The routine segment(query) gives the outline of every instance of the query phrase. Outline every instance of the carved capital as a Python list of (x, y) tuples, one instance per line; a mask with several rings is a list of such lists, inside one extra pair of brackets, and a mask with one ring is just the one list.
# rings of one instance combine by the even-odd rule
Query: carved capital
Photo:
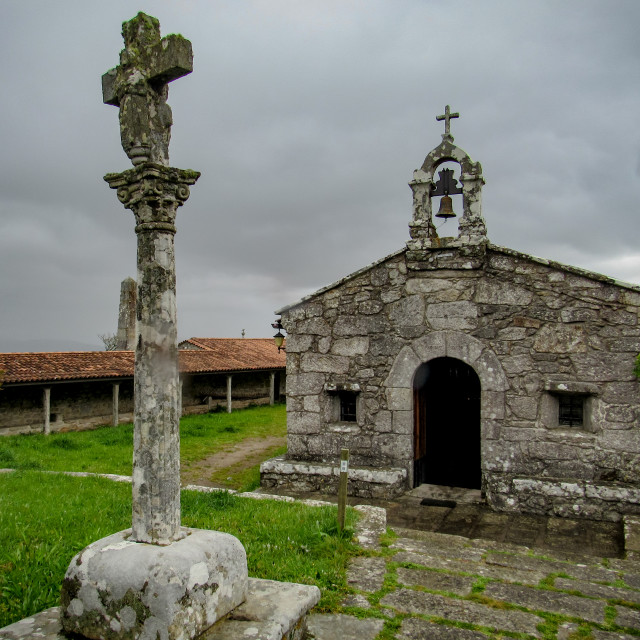
[(190, 194), (190, 186), (194, 184), (200, 176), (199, 172), (174, 168), (152, 163), (145, 163), (127, 171), (107, 174), (104, 179), (112, 189), (116, 189), (118, 198), (125, 208), (133, 210), (136, 220), (136, 233), (151, 230), (163, 230), (175, 234), (175, 219), (177, 208), (185, 203)]

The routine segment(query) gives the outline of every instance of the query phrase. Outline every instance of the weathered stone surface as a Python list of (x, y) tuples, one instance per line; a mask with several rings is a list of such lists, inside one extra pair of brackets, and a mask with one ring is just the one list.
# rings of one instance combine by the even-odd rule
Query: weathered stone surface
[(399, 568), (397, 574), (399, 583), (406, 586), (421, 586), (433, 591), (440, 591), (449, 592), (464, 596), (470, 594), (475, 579), (465, 576), (452, 575), (434, 571), (427, 571)]
[(398, 640), (486, 640), (489, 636), (481, 632), (433, 623), (419, 618), (408, 618), (403, 621), (399, 634), (395, 634)]
[(532, 300), (532, 293), (525, 288), (506, 281), (494, 280), (487, 279), (479, 281), (476, 291), (475, 301), (478, 303), (484, 303), (506, 305), (511, 305), (521, 307), (529, 305)]
[(459, 538), (460, 542), (456, 545), (457, 540), (452, 536), (446, 536), (446, 538), (433, 534), (429, 540), (417, 540), (410, 538), (398, 538), (391, 544), (391, 548), (417, 553), (423, 553), (429, 555), (435, 555), (440, 549), (443, 553), (446, 549), (447, 557), (452, 558), (474, 561), (479, 561), (483, 554), (482, 550), (469, 548), (465, 543), (467, 539)]
[[(335, 340), (331, 348), (333, 354), (345, 356), (352, 356), (366, 354), (369, 349), (369, 337), (356, 337), (352, 338), (348, 338)], [(288, 347), (288, 341), (287, 343), (287, 349)]]
[(523, 569), (546, 574), (556, 573), (567, 574), (574, 578), (593, 581), (608, 582), (614, 582), (618, 577), (616, 571), (611, 570), (600, 567), (591, 567), (583, 565), (568, 563), (540, 558), (509, 554), (499, 553), (492, 553), (487, 556), (485, 561), (489, 564), (518, 569)]
[(341, 604), (344, 607), (355, 607), (363, 609), (370, 609), (371, 605), (366, 596), (359, 594), (351, 594), (344, 599)]
[(531, 571), (487, 565), (480, 561), (463, 560), (447, 557), (442, 554), (430, 556), (413, 552), (398, 552), (393, 557), (393, 562), (414, 564), (436, 569), (441, 569), (453, 572), (461, 572), (484, 577), (533, 585), (537, 585), (547, 574), (540, 571)]
[(604, 603), (590, 599), (551, 591), (547, 591), (524, 586), (492, 583), (486, 586), (484, 593), (489, 597), (519, 605), (532, 610), (541, 610), (568, 615), (599, 623), (604, 623)]
[(456, 302), (429, 304), (426, 309), (426, 319), (433, 330), (449, 330), (460, 331), (474, 329), (476, 326), (477, 309), (473, 303), (465, 301)]
[(386, 562), (384, 558), (368, 557), (355, 557), (350, 562), (347, 573), (347, 581), (348, 585), (361, 591), (372, 593), (379, 590), (382, 586), (386, 569)]
[[(273, 635), (274, 639), (290, 637), (295, 640), (294, 629), (310, 609), (320, 600), (321, 594), (319, 589), (313, 585), (307, 585), (252, 578), (249, 582), (249, 587), (247, 597), (244, 603), (232, 610), (221, 626), (228, 621), (240, 621), (258, 623), (267, 622), (276, 626), (277, 632), (281, 635)], [(206, 640), (219, 640), (213, 627), (211, 635), (206, 634)], [(229, 635), (230, 638), (245, 637)], [(262, 634), (255, 637), (262, 639)]]
[(307, 624), (308, 631), (307, 639), (312, 640), (373, 640), (382, 629), (384, 625), (384, 620), (372, 618), (366, 619), (360, 619), (350, 616), (339, 614), (313, 614), (309, 616)]
[(637, 630), (640, 628), (640, 610), (621, 606), (615, 606), (616, 614), (615, 623), (621, 626), (631, 628)]
[(303, 373), (308, 372), (314, 372), (338, 374), (348, 372), (349, 360), (344, 356), (337, 356), (317, 354), (303, 354), (301, 360), (301, 370)]
[(578, 591), (586, 596), (608, 600), (609, 599), (617, 599), (640, 604), (640, 592), (629, 589), (622, 588), (588, 582), (581, 580), (570, 580), (563, 578), (556, 578), (553, 585), (559, 589), (570, 591)]
[(403, 589), (399, 589), (381, 599), (380, 603), (406, 613), (415, 613), (443, 618), (449, 620), (470, 623), (513, 632), (528, 633), (536, 637), (540, 637), (537, 627), (543, 620), (535, 615), (518, 611), (494, 609), (487, 606), (464, 600), (457, 600), (434, 594)]
[(187, 529), (183, 538), (167, 546), (143, 544), (131, 540), (131, 530), (120, 532), (91, 544), (73, 559), (65, 576), (61, 592), (62, 611), (61, 621), (65, 631), (100, 640), (128, 637), (155, 640), (156, 636), (170, 640), (181, 640), (196, 636), (243, 602), (247, 595), (247, 567), (244, 549), (238, 540), (228, 534), (206, 530)]

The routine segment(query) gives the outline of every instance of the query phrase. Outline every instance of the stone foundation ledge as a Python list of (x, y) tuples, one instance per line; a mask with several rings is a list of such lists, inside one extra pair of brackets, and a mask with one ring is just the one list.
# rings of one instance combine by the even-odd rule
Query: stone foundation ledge
[(500, 511), (531, 513), (572, 518), (580, 518), (610, 521), (619, 521), (627, 515), (640, 515), (640, 487), (634, 485), (616, 482), (597, 484), (591, 481), (549, 478), (488, 477), (486, 481), (486, 493), (489, 504)]
[(640, 561), (640, 516), (630, 516), (628, 515), (623, 518), (624, 526), (624, 537), (625, 541), (624, 545), (626, 558), (631, 560)]
[[(298, 492), (321, 491), (335, 493), (339, 485), (340, 468), (338, 464), (311, 462), (290, 459), (281, 456), (263, 462), (260, 468), (262, 488), (267, 490), (271, 488), (285, 488)], [(407, 489), (408, 474), (405, 468), (393, 467), (383, 468), (361, 467), (350, 467), (348, 477), (347, 493), (351, 496), (367, 498), (392, 498), (402, 495)]]
[[(247, 600), (198, 637), (203, 640), (302, 640), (306, 630), (306, 613), (320, 600), (320, 590), (314, 586), (296, 584), (249, 578)], [(54, 607), (0, 629), (0, 640), (69, 640), (62, 630), (60, 619), (60, 607)]]

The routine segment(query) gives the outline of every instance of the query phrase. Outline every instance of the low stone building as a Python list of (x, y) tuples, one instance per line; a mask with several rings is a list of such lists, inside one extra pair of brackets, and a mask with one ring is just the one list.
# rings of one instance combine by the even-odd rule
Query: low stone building
[[(109, 424), (132, 421), (134, 357), (133, 351), (105, 351), (99, 352), (0, 353), (0, 369), (3, 373), (3, 382), (0, 391), (0, 435), (78, 430)], [(179, 352), (179, 359), (183, 414), (202, 413), (221, 407), (229, 411), (252, 404), (276, 403), (285, 392), (285, 353), (279, 353), (271, 339), (191, 339), (181, 344), (192, 346)]]
[[(481, 489), (489, 504), (497, 509), (617, 520), (625, 513), (640, 513), (640, 382), (633, 376), (634, 359), (640, 348), (640, 287), (498, 246), (488, 240), (481, 208), (482, 167), (454, 144), (447, 127), (441, 144), (429, 153), (411, 181), (414, 208), (406, 247), (278, 311), (287, 336), (288, 455), (262, 464), (262, 482), (264, 487), (283, 486), (312, 489), (336, 485), (340, 448), (350, 449), (350, 494), (366, 496), (394, 495), (423, 483)], [(437, 237), (431, 201), (441, 195), (440, 215), (450, 216), (449, 195), (461, 194), (462, 210), (457, 237)], [(460, 168), (457, 180), (449, 168), (435, 173), (444, 162)]]

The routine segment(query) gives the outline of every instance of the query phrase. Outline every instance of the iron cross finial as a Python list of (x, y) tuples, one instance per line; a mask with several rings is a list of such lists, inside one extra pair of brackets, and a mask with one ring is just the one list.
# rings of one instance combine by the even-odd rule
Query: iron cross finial
[(450, 113), (450, 106), (446, 105), (445, 109), (445, 113), (442, 115), (436, 116), (436, 120), (439, 121), (445, 120), (445, 132), (443, 137), (452, 137), (450, 131), (450, 120), (454, 118), (459, 118), (459, 113)]

